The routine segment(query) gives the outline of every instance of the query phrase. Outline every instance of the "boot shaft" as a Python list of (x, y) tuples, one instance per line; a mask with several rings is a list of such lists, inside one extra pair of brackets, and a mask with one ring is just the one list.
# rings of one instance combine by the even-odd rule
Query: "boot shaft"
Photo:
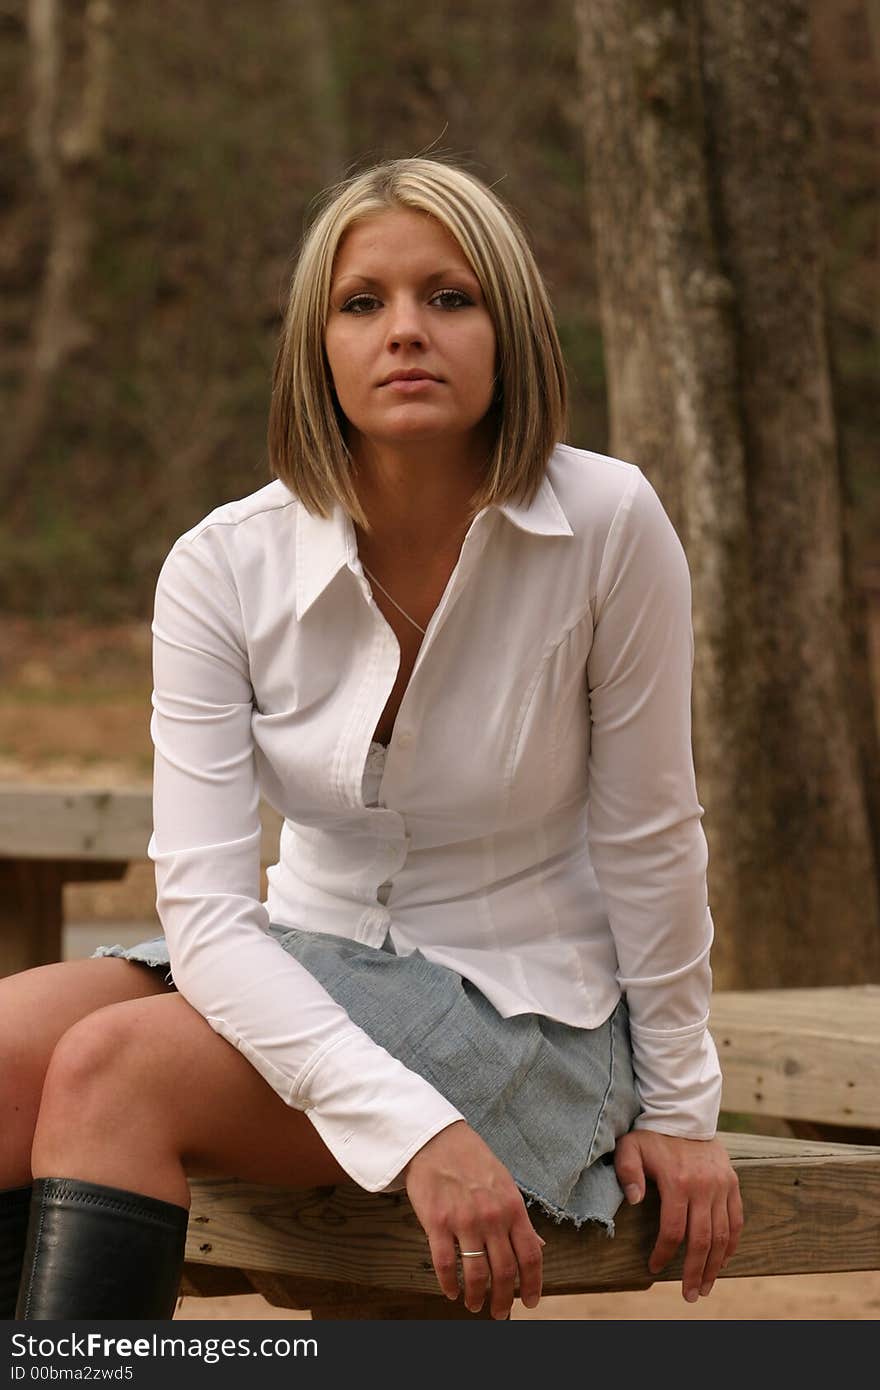
[(45, 1177), (34, 1180), (16, 1316), (17, 1320), (132, 1319), (166, 1320), (172, 1318), (184, 1262), (188, 1209), (134, 1192), (75, 1179)]

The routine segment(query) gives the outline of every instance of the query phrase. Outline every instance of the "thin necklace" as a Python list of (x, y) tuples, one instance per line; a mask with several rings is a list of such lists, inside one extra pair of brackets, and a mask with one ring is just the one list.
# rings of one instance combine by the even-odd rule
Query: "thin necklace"
[(364, 571), (393, 605), (418, 631), (424, 635), (426, 634), (426, 629), (416, 622), (396, 601), (366, 566), (363, 566)]

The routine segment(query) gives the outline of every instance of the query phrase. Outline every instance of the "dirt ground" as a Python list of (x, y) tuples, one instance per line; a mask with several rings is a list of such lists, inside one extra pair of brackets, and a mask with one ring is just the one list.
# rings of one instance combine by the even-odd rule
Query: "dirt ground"
[[(91, 627), (68, 620), (43, 623), (0, 616), (0, 782), (105, 786), (149, 786), (151, 769), (150, 716), (150, 635), (147, 623)], [(720, 1280), (710, 1297), (690, 1306), (682, 1299), (679, 1285), (657, 1284), (647, 1292), (544, 1299), (535, 1311), (515, 1306), (514, 1319), (639, 1320), (874, 1320), (880, 1316), (880, 1271), (867, 1273)], [(155, 930), (152, 866), (148, 863), (133, 865), (120, 883), (69, 885), (65, 891), (65, 919), (87, 939), (95, 929), (104, 939), (127, 927), (137, 940), (139, 924)], [(182, 1300), (177, 1319), (301, 1319), (308, 1315), (271, 1307), (261, 1296)], [(871, 642), (880, 690), (880, 590)]]

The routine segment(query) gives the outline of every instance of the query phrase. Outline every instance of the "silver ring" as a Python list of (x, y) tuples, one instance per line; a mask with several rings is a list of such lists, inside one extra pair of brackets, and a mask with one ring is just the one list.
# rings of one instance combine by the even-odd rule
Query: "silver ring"
[(486, 1257), (486, 1250), (470, 1251), (460, 1250), (459, 1253), (461, 1257)]

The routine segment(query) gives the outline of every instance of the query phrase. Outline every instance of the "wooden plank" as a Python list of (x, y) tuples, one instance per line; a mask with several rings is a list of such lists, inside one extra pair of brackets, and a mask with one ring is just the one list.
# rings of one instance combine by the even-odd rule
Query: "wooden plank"
[(727, 1112), (773, 1116), (851, 1126), (880, 1127), (880, 985), (715, 993), (709, 1024), (718, 1049), (724, 1078), (722, 1104)]
[[(145, 859), (152, 828), (152, 803), (150, 790), (135, 788), (94, 789), (77, 787), (0, 786), (0, 857), (15, 859), (132, 861)], [(264, 865), (277, 861), (281, 818), (274, 809), (261, 802), (262, 837), (261, 858)]]
[[(370, 1194), (353, 1185), (298, 1191), (227, 1180), (193, 1179), (187, 1261), (379, 1288), (438, 1293), (425, 1236), (404, 1194)], [(728, 1277), (880, 1268), (880, 1149), (731, 1134), (724, 1137), (740, 1177), (748, 1221), (739, 1250), (723, 1273)], [(545, 1240), (545, 1290), (546, 1294), (646, 1288), (653, 1282), (646, 1263), (657, 1232), (658, 1206), (654, 1192), (638, 1208), (623, 1206), (617, 1216), (617, 1236), (611, 1241), (598, 1228), (558, 1225), (531, 1208), (534, 1224)], [(659, 1277), (680, 1279), (680, 1257)]]
[(123, 860), (144, 859), (152, 825), (151, 797), (149, 792), (137, 789), (102, 789), (46, 787), (7, 787), (0, 790), (0, 855), (9, 858)]

